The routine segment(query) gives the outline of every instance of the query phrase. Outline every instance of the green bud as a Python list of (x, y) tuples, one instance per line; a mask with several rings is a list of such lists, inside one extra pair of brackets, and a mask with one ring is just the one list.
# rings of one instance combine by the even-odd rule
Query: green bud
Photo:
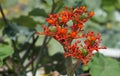
[(80, 51), (81, 51), (83, 56), (87, 56), (88, 52), (88, 51), (84, 49), (80, 49)]
[(82, 20), (88, 17), (89, 16), (85, 13), (84, 13), (80, 16), (80, 20)]
[(70, 28), (69, 30), (68, 28), (67, 34), (70, 34), (71, 32)]
[(49, 27), (50, 31), (51, 32), (56, 32), (57, 31), (56, 26), (51, 26)]

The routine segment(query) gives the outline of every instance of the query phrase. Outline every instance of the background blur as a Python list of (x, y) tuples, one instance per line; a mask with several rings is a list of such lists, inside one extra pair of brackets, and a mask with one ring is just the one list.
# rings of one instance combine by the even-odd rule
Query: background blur
[[(102, 45), (104, 45), (108, 47), (106, 48), (120, 49), (120, 0), (54, 0), (54, 2), (51, 1), (53, 0), (0, 0), (0, 3), (2, 7), (4, 13), (8, 23), (11, 26), (7, 27), (5, 24), (2, 18), (1, 12), (0, 15), (0, 43), (3, 44), (12, 45), (12, 44), (11, 40), (15, 41), (16, 47), (20, 50), (19, 53), (21, 57), (23, 57), (24, 62), (24, 66), (32, 58), (34, 59), (39, 51), (38, 51), (43, 42), (44, 36), (39, 36), (39, 37), (35, 43), (32, 49), (34, 51), (30, 51), (29, 54), (30, 55), (24, 54), (26, 51), (36, 38), (37, 37), (35, 33), (37, 31), (43, 31), (41, 27), (41, 24), (47, 24), (45, 20), (47, 16), (47, 14), (52, 13), (57, 13), (64, 9), (63, 8), (63, 7), (68, 6), (68, 7), (72, 6), (73, 8), (78, 7), (82, 5), (86, 5), (88, 9), (95, 12), (95, 16), (85, 24), (85, 31), (92, 30), (96, 32), (101, 32), (102, 38)], [(63, 52), (62, 46), (56, 41), (54, 39), (50, 39), (50, 41), (48, 45), (46, 47), (47, 52), (45, 52), (44, 57), (41, 59), (44, 59), (44, 62), (41, 62), (41, 65), (49, 62), (50, 59), (48, 59), (49, 55), (53, 59), (55, 54), (59, 52)], [(0, 45), (0, 48), (7, 50), (5, 49), (11, 49), (7, 47), (6, 46), (4, 47)], [(9, 61), (10, 61), (8, 57), (8, 61), (7, 63), (7, 58), (5, 62), (11, 69), (11, 65), (8, 65)], [(2, 63), (1, 62), (0, 64), (3, 64), (2, 59), (0, 60)], [(61, 53), (60, 55), (56, 55), (59, 57), (61, 57)], [(16, 63), (18, 60), (15, 59)], [(26, 59), (25, 55), (26, 56), (28, 57)], [(47, 69), (48, 72), (47, 73), (50, 71), (48, 70)], [(63, 74), (65, 73), (63, 72), (62, 72)], [(54, 6), (52, 5), (55, 4)], [(50, 9), (53, 8), (52, 10)], [(57, 69), (60, 70), (62, 69)]]

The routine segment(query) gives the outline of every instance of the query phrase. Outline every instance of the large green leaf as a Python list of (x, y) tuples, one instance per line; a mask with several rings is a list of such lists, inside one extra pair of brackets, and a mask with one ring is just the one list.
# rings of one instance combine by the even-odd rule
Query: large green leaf
[(101, 54), (98, 53), (97, 52), (91, 61), (88, 65), (90, 69), (90, 74), (93, 76), (119, 76), (120, 74), (120, 62), (117, 61), (111, 58), (105, 57)]
[(5, 45), (0, 44), (0, 66), (4, 65), (3, 64), (3, 59), (4, 59), (8, 56), (12, 54), (13, 54), (13, 50), (11, 46)]
[(50, 56), (51, 56), (59, 52), (64, 52), (64, 50), (62, 46), (59, 42), (54, 39), (51, 39), (51, 40), (48, 45), (48, 48)]
[(36, 8), (34, 9), (30, 12), (29, 13), (30, 16), (38, 16), (47, 17), (47, 14), (44, 9)]
[(21, 16), (18, 18), (14, 18), (11, 20), (18, 24), (24, 26), (34, 29), (34, 28), (37, 24), (39, 22), (34, 21), (33, 18), (32, 18), (29, 16)]

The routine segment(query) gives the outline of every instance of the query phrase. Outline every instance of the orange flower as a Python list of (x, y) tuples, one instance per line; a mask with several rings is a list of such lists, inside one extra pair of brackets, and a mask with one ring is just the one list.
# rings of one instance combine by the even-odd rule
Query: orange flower
[(84, 26), (82, 24), (78, 24), (78, 26), (81, 30)]
[(70, 34), (71, 38), (76, 38), (77, 33), (75, 32), (71, 32)]
[(96, 38), (93, 36), (92, 37), (91, 35), (90, 40), (95, 41)]
[[(68, 9), (68, 7), (66, 7), (64, 11), (63, 11), (58, 14), (49, 14), (49, 16), (46, 20), (49, 24), (50, 26), (48, 27), (44, 25), (42, 25), (42, 26), (44, 30), (44, 32), (40, 33), (42, 32), (37, 32), (37, 34), (42, 34), (53, 37), (55, 39), (60, 43), (61, 43), (61, 45), (67, 50), (64, 52), (64, 56), (66, 57), (71, 56), (78, 59), (82, 60), (84, 64), (86, 64), (90, 61), (92, 56), (93, 56), (92, 52), (95, 50), (98, 51), (98, 49), (104, 48), (106, 47), (100, 47), (99, 45), (101, 41), (101, 37), (99, 33), (97, 34), (93, 34), (95, 33), (90, 31), (86, 34), (82, 32), (84, 32), (84, 23), (88, 21), (93, 15), (94, 17), (94, 12), (88, 12), (86, 7), (84, 6), (80, 6), (82, 7), (75, 8), (73, 11), (73, 8)], [(74, 42), (76, 43), (71, 44), (71, 42), (75, 39), (77, 38), (83, 38), (78, 41)], [(71, 21), (72, 21), (72, 24), (70, 26), (66, 23), (70, 21)], [(84, 39), (83, 43), (82, 44), (80, 40), (81, 40)], [(83, 17), (84, 16), (86, 17)], [(82, 35), (79, 35), (80, 34)]]
[(63, 27), (60, 31), (60, 33), (64, 35), (65, 34), (67, 33), (67, 30), (64, 28)]
[(94, 12), (89, 12), (89, 16), (91, 17), (94, 16)]
[(46, 18), (46, 20), (49, 24), (54, 25), (58, 24), (57, 23), (58, 18), (58, 14), (52, 14), (54, 15), (49, 14), (49, 18)]

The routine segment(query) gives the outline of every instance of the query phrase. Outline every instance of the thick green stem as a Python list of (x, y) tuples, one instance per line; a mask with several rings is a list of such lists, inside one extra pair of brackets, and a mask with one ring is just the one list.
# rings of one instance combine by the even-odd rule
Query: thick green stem
[(76, 69), (82, 62), (83, 61), (79, 60), (73, 65), (71, 72), (73, 72), (74, 73)]
[(66, 60), (66, 64), (67, 76), (73, 76), (73, 72), (71, 71), (72, 69), (72, 58), (71, 57), (67, 57)]

